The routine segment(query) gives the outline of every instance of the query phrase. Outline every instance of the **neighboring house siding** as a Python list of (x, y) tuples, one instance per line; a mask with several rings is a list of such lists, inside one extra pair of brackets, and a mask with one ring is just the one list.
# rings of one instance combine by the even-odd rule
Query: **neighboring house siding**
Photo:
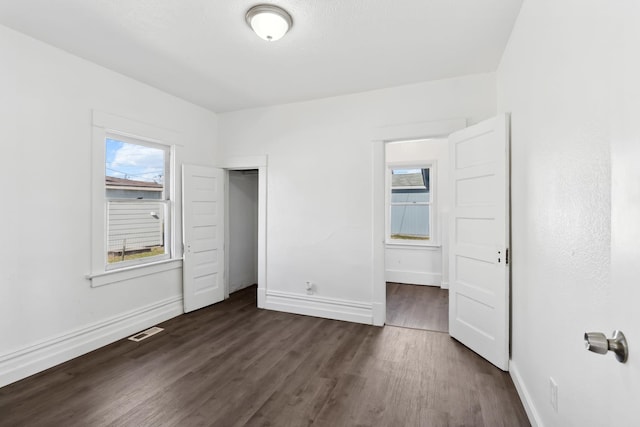
[[(424, 205), (418, 205), (414, 206), (408, 205), (403, 205), (399, 206), (392, 206), (391, 223), (391, 235), (398, 235), (415, 236), (429, 234), (429, 208)], [(418, 192), (414, 190), (392, 190), (392, 202), (407, 202), (424, 201), (426, 191)]]
[(161, 203), (112, 202), (110, 202), (108, 209), (108, 223), (109, 231), (108, 252), (121, 252), (124, 246), (125, 251), (141, 250), (152, 247), (163, 245), (164, 215), (165, 204)]
[(106, 188), (106, 197), (110, 199), (136, 199), (140, 198), (145, 199), (161, 199), (162, 195), (161, 191), (140, 190), (122, 189), (116, 189)]
[[(119, 253), (144, 250), (164, 244), (164, 226), (165, 206), (164, 202), (154, 203), (147, 200), (161, 200), (163, 195), (163, 185), (155, 182), (138, 181), (107, 176), (105, 181), (106, 187), (106, 196), (108, 200), (108, 251)], [(145, 200), (145, 202), (137, 202), (136, 199)]]

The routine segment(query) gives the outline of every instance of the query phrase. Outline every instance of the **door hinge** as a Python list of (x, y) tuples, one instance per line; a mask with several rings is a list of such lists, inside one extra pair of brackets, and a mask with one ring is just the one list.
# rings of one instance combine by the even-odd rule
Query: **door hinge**
[[(509, 248), (505, 249), (504, 261), (505, 265), (508, 265), (509, 263)], [(500, 263), (501, 263), (502, 259), (502, 251), (498, 251), (498, 257), (497, 262)]]

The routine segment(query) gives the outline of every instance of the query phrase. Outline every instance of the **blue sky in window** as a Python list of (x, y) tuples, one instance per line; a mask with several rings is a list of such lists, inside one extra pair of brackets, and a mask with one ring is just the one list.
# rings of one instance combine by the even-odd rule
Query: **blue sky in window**
[(164, 150), (146, 146), (119, 141), (115, 139), (106, 138), (106, 160), (105, 165), (106, 171), (106, 175), (114, 177), (140, 181), (163, 183), (164, 179)]

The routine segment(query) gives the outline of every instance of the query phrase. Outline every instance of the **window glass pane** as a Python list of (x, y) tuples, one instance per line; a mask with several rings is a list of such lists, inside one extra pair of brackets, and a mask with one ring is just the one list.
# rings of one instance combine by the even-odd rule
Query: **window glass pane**
[(111, 264), (136, 259), (166, 254), (165, 237), (166, 202), (138, 201), (108, 202), (108, 214), (107, 235), (108, 251), (107, 262)]
[(412, 188), (416, 190), (421, 189), (429, 192), (429, 168), (424, 168), (422, 169), (392, 169), (392, 190), (399, 187), (406, 188)]
[(106, 138), (105, 185), (107, 199), (165, 199), (164, 187), (166, 173), (165, 169), (166, 159), (166, 151), (162, 149), (120, 141), (112, 138)]
[(391, 239), (420, 240), (428, 240), (430, 235), (429, 224), (430, 205), (402, 205), (398, 206), (391, 206)]
[(410, 203), (417, 202), (426, 203), (430, 201), (430, 197), (429, 193), (425, 190), (396, 189), (397, 190), (392, 190), (391, 203)]

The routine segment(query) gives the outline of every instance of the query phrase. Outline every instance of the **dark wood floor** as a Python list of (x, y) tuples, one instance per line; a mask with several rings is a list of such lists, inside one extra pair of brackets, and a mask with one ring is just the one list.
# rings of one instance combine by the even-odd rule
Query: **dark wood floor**
[(444, 334), (387, 326), (383, 328), (256, 309), (256, 287), (252, 287), (232, 295), (230, 300), (171, 320), (160, 325), (166, 330), (139, 343), (123, 340), (21, 381), (0, 389), (0, 426), (270, 426), (525, 426), (529, 424), (510, 377)]
[(448, 332), (448, 290), (433, 286), (426, 286), (403, 284), (388, 282), (387, 287), (387, 314), (386, 323), (389, 325), (442, 332)]

